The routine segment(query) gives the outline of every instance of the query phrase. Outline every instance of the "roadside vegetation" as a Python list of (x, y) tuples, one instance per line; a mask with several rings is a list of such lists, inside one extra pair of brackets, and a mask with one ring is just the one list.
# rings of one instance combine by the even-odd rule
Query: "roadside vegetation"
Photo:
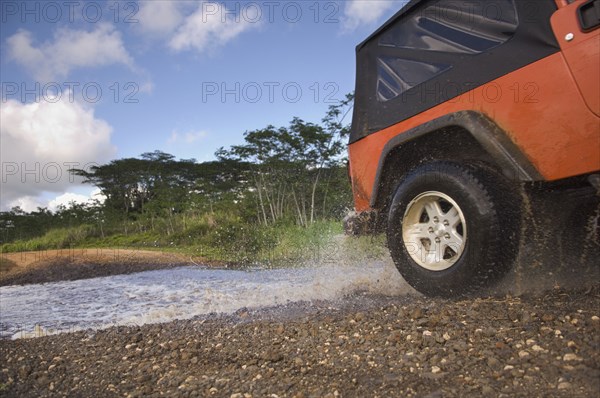
[(268, 126), (263, 129), (245, 132), (243, 144), (217, 149), (215, 161), (199, 163), (194, 159), (175, 159), (173, 155), (160, 151), (145, 153), (138, 158), (118, 159), (86, 170), (72, 169), (72, 173), (100, 190), (103, 198), (87, 204), (70, 203), (53, 211), (43, 207), (28, 213), (17, 207), (0, 214), (0, 252), (7, 252), (94, 247), (110, 247), (173, 250), (208, 259), (241, 263), (295, 261), (323, 256), (323, 250), (335, 235), (342, 233), (341, 220), (353, 202), (346, 169), (345, 142), (350, 127), (343, 121), (351, 107), (352, 95), (348, 95), (345, 100), (331, 107), (320, 124), (309, 123), (295, 117), (287, 127)]

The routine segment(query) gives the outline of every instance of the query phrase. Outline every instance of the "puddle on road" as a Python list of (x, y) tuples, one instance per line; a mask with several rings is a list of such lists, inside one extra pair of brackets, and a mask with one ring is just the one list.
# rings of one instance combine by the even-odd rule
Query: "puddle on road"
[(386, 261), (380, 261), (358, 266), (339, 266), (329, 265), (310, 268), (240, 271), (207, 269), (199, 267), (185, 267), (167, 270), (148, 271), (134, 274), (33, 285), (0, 287), (0, 338), (22, 338), (91, 329), (101, 329), (118, 325), (136, 325), (165, 322), (213, 313), (232, 313), (242, 308), (259, 308), (301, 301), (322, 300), (333, 300), (358, 291), (389, 295), (405, 294), (411, 291), (392, 264)]

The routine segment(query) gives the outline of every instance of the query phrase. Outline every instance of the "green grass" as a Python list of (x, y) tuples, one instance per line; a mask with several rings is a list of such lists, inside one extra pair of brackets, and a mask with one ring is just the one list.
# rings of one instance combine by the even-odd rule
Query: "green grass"
[(343, 250), (345, 254), (345, 259), (350, 262), (357, 262), (372, 259), (381, 259), (389, 255), (389, 252), (387, 246), (385, 234), (377, 234), (379, 235), (357, 236), (351, 236), (344, 239)]
[(68, 229), (54, 229), (37, 238), (0, 245), (0, 253), (71, 248), (111, 248), (157, 250), (180, 253), (207, 259), (242, 264), (260, 264), (274, 267), (322, 260), (331, 250), (333, 237), (343, 233), (341, 221), (319, 221), (307, 227), (298, 226), (291, 223), (281, 223), (269, 226), (248, 224), (233, 218), (223, 217), (217, 220), (204, 216), (197, 219), (187, 219), (184, 224), (179, 219), (175, 233), (169, 233), (159, 229), (139, 232), (140, 228), (133, 226), (129, 229), (137, 232), (121, 233), (117, 232), (101, 237), (97, 229), (86, 225)]
[(285, 224), (266, 226), (235, 224), (222, 225), (201, 236), (189, 236), (182, 240), (166, 245), (167, 250), (171, 250), (201, 257), (211, 260), (217, 260), (242, 264), (258, 264), (276, 267), (293, 265), (315, 260), (335, 235), (342, 233), (341, 223), (337, 221), (319, 221), (307, 227)]
[(71, 228), (58, 228), (49, 231), (42, 236), (27, 240), (19, 240), (10, 243), (4, 244), (0, 246), (0, 252), (5, 253), (9, 252), (36, 251), (50, 249), (62, 249), (72, 247), (77, 245), (89, 238), (93, 233), (93, 227), (86, 225), (82, 225)]

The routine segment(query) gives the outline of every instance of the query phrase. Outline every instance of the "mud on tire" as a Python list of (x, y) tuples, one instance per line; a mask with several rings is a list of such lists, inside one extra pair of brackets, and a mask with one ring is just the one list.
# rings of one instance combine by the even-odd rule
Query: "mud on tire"
[(493, 169), (482, 164), (461, 164), (444, 161), (437, 161), (420, 166), (403, 179), (393, 197), (388, 217), (387, 238), (391, 254), (397, 268), (408, 283), (425, 295), (451, 297), (474, 293), (497, 282), (511, 267), (518, 251), (521, 220), (521, 200), (517, 189)]

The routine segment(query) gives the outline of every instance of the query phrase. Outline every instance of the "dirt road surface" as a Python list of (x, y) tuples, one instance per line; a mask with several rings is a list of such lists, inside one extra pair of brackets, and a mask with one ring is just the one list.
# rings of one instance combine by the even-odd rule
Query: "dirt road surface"
[[(556, 288), (516, 297), (508, 295), (466, 300), (441, 300), (412, 295), (387, 296), (357, 292), (339, 300), (302, 302), (257, 310), (242, 309), (231, 315), (212, 315), (160, 324), (110, 328), (99, 331), (92, 330), (28, 339), (0, 340), (0, 396), (13, 397), (143, 397), (372, 397), (480, 397), (548, 396), (557, 397), (597, 397), (600, 391), (600, 284), (590, 281), (578, 288)], [(28, 274), (31, 283), (54, 274), (45, 272)], [(155, 261), (153, 267), (170, 267), (178, 261)], [(52, 268), (56, 262), (47, 262), (29, 269)], [(61, 264), (82, 264), (77, 261), (63, 259)], [(133, 266), (131, 262), (121, 270), (129, 273)]]
[(223, 267), (227, 264), (214, 262), (210, 263), (203, 259), (195, 258), (183, 254), (146, 250), (102, 248), (100, 249), (75, 249), (49, 250), (0, 254), (0, 286), (73, 280), (131, 273), (159, 269), (165, 269), (189, 265), (196, 265), (200, 262), (204, 265)]

